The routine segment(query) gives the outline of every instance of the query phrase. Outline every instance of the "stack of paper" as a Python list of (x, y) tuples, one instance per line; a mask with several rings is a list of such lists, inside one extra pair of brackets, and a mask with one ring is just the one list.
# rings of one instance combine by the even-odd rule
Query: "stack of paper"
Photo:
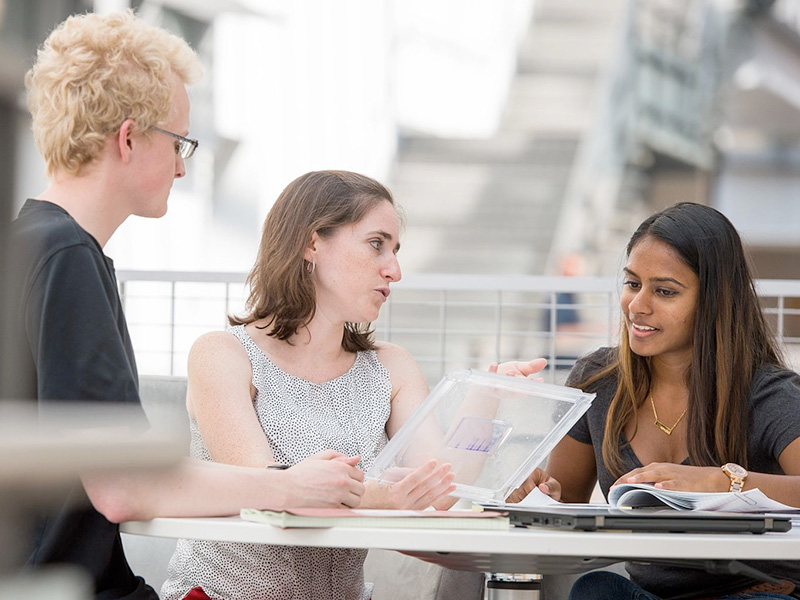
[(608, 500), (610, 504), (622, 508), (633, 508), (666, 506), (680, 510), (691, 510), (741, 512), (791, 512), (800, 510), (770, 499), (757, 488), (741, 492), (710, 493), (660, 489), (650, 484), (620, 484), (610, 488)]

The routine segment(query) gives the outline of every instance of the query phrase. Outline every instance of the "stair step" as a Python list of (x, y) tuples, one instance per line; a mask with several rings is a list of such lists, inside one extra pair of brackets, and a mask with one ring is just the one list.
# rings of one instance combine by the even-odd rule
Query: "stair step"
[(428, 138), (404, 138), (401, 142), (399, 150), (402, 158), (400, 165), (409, 164), (453, 165), (458, 164), (524, 164), (536, 166), (545, 166), (549, 164), (561, 164), (565, 161), (571, 161), (577, 146), (577, 140), (574, 135), (548, 138), (521, 135), (518, 130), (505, 129), (490, 140), (451, 140)]
[(543, 273), (579, 143), (590, 127), (596, 105), (596, 82), (610, 56), (609, 31), (623, 0), (537, 0), (532, 24), (520, 46), (517, 73), (508, 90), (507, 103), (495, 134), (488, 139), (445, 139), (421, 135), (405, 135), (400, 141), (390, 188), (406, 214), (408, 229), (404, 234), (400, 262), (406, 272), (492, 273), (496, 274)]

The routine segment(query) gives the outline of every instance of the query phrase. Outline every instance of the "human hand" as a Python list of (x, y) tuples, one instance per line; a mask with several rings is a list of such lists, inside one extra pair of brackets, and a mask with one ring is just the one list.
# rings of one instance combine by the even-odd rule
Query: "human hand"
[(524, 378), (539, 372), (548, 364), (545, 358), (537, 358), (527, 362), (521, 361), (508, 361), (500, 364), (492, 363), (489, 367), (489, 372)]
[(698, 492), (727, 492), (730, 488), (730, 480), (719, 467), (703, 467), (683, 465), (671, 463), (651, 463), (646, 466), (632, 470), (618, 479), (613, 485), (617, 485), (625, 483), (652, 483), (654, 487), (662, 489)]
[[(381, 482), (389, 484), (396, 484), (415, 471), (415, 469), (406, 467), (393, 467), (384, 470), (381, 476)], [(436, 501), (431, 504), (436, 510), (449, 510), (459, 499), (448, 495), (441, 497)]]
[(459, 498), (450, 495), (446, 495), (441, 497), (431, 505), (435, 510), (444, 511), (448, 510), (454, 506), (458, 502)]
[(397, 509), (422, 510), (432, 505), (444, 508), (447, 503), (447, 495), (456, 489), (452, 483), (454, 478), (450, 464), (444, 464), (439, 466), (436, 460), (430, 460), (423, 465), (415, 469), (395, 483), (389, 485), (375, 481), (366, 482), (367, 492), (362, 506), (367, 507)]
[(360, 459), (359, 455), (351, 457), (331, 450), (326, 450), (301, 461), (285, 471), (290, 480), (288, 487), (290, 496), (288, 506), (319, 507), (337, 508), (344, 507), (354, 508), (359, 505), (365, 492), (364, 473), (356, 466)]
[(561, 486), (559, 482), (540, 468), (536, 468), (523, 483), (520, 487), (514, 490), (506, 499), (506, 503), (516, 503), (522, 500), (535, 489), (538, 487), (540, 491), (549, 496), (555, 500), (560, 500), (561, 496)]

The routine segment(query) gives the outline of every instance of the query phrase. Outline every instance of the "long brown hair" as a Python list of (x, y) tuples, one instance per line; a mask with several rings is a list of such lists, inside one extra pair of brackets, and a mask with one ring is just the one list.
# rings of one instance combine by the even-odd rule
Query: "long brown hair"
[[(643, 238), (653, 238), (668, 244), (699, 278), (699, 294), (694, 328), (692, 366), (685, 375), (689, 394), (687, 421), (687, 446), (690, 463), (699, 466), (719, 465), (725, 462), (735, 462), (747, 467), (748, 422), (751, 385), (757, 370), (763, 366), (783, 367), (782, 356), (760, 307), (747, 258), (737, 231), (722, 213), (707, 206), (691, 203), (679, 203), (645, 220), (632, 236), (626, 250), (627, 256)], [(630, 350), (626, 321), (622, 319), (619, 345), (616, 358), (609, 366), (578, 383), (578, 387), (590, 389), (592, 384), (609, 375), (617, 377), (617, 388), (607, 415), (602, 453), (608, 470), (617, 477), (623, 474), (620, 440), (626, 423), (636, 419), (637, 412), (651, 392), (652, 376), (649, 358), (637, 355)]]
[[(316, 309), (316, 300), (312, 265), (302, 258), (314, 232), (323, 237), (329, 237), (340, 227), (360, 221), (375, 206), (384, 200), (395, 206), (392, 195), (386, 187), (369, 177), (348, 171), (315, 171), (298, 177), (285, 188), (269, 212), (265, 221), (256, 262), (247, 279), (250, 291), (246, 304), (247, 314), (241, 317), (229, 316), (229, 324), (234, 325), (248, 324), (261, 319), (268, 319), (268, 334), (280, 340), (287, 340), (312, 320)], [(346, 323), (341, 347), (348, 351), (375, 349), (369, 324)]]

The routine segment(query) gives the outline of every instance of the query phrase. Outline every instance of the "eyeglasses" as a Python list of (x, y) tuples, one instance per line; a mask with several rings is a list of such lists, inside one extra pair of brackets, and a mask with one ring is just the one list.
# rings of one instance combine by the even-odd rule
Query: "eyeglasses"
[(194, 153), (199, 144), (199, 142), (195, 139), (191, 139), (154, 126), (150, 126), (150, 129), (152, 129), (174, 138), (179, 141), (175, 146), (176, 153), (180, 155), (184, 160), (190, 158)]

